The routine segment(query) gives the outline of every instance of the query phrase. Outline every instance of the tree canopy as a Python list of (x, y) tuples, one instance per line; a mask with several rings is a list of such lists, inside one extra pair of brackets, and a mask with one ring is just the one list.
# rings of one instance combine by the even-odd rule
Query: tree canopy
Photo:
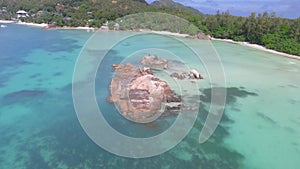
[[(28, 12), (30, 17), (21, 18), (22, 21), (41, 23), (50, 23), (59, 26), (71, 26), (75, 27), (80, 26), (100, 27), (107, 21), (114, 21), (127, 15), (145, 12), (158, 12), (170, 14), (185, 19), (197, 27), (196, 29), (188, 24), (183, 26), (179, 29), (175, 20), (167, 17), (162, 20), (157, 19), (153, 22), (143, 22), (143, 20), (137, 20), (135, 27), (145, 27), (157, 30), (166, 30), (176, 32), (195, 34), (199, 31), (217, 38), (223, 38), (232, 39), (238, 41), (245, 41), (256, 44), (259, 44), (271, 49), (291, 54), (300, 55), (300, 18), (296, 19), (289, 19), (277, 17), (275, 13), (264, 12), (263, 14), (259, 14), (253, 13), (248, 17), (233, 16), (228, 12), (217, 12), (216, 15), (205, 15), (200, 12), (196, 12), (195, 9), (181, 5), (170, 0), (164, 0), (151, 4), (147, 4), (145, 0), (54, 0), (3, 0), (0, 1), (0, 19), (10, 19), (16, 17), (17, 10), (24, 10)], [(129, 24), (125, 22), (120, 28), (130, 28)], [(158, 27), (155, 22), (163, 22), (165, 26)], [(1, 10), (5, 8), (7, 10)], [(154, 18), (149, 18), (153, 20)]]

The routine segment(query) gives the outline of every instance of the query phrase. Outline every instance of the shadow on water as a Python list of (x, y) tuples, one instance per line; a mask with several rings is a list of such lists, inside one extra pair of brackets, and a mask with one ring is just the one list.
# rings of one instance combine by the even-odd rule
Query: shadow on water
[(274, 122), (274, 120), (263, 113), (261, 112), (256, 112), (256, 115), (266, 121), (272, 124), (277, 124), (275, 120)]
[[(39, 137), (51, 136), (54, 137), (57, 143), (53, 148), (55, 153), (53, 156), (56, 160), (52, 160), (54, 165), (58, 159), (62, 159), (63, 163), (70, 168), (76, 168), (84, 165), (90, 168), (126, 168), (130, 169), (145, 168), (160, 168), (167, 167), (176, 169), (189, 168), (194, 169), (198, 168), (209, 169), (213, 169), (218, 168), (222, 169), (239, 168), (243, 157), (240, 153), (236, 152), (222, 144), (224, 138), (229, 136), (228, 129), (226, 128), (226, 124), (234, 123), (225, 113), (218, 128), (210, 139), (205, 144), (199, 144), (198, 141), (199, 131), (203, 128), (204, 120), (208, 113), (207, 108), (204, 104), (201, 103), (200, 114), (194, 127), (190, 133), (181, 143), (171, 150), (158, 156), (144, 159), (131, 159), (119, 157), (111, 154), (103, 150), (94, 144), (86, 135), (81, 128), (76, 119), (76, 117), (65, 119), (63, 123), (61, 122), (57, 123), (48, 130), (45, 130), (39, 134)], [(243, 98), (249, 96), (256, 96), (257, 94), (238, 88), (228, 88), (228, 96), (230, 96), (228, 104), (234, 104), (238, 98)], [(204, 93), (204, 98), (209, 98), (209, 89), (206, 89)], [(186, 156), (182, 156), (181, 154), (187, 154)]]
[(45, 90), (22, 90), (14, 92), (5, 95), (1, 100), (1, 104), (6, 105), (18, 103), (20, 103), (31, 100), (31, 99), (35, 99), (39, 97), (46, 96), (44, 95), (48, 92)]
[[(217, 92), (226, 89), (227, 94), (226, 97), (226, 104), (232, 104), (236, 102), (238, 98), (244, 98), (248, 96), (258, 96), (258, 94), (253, 92), (246, 91), (244, 87), (231, 87), (227, 88), (218, 87), (214, 88), (215, 92), (216, 90), (216, 94)], [(212, 89), (210, 88), (202, 90), (203, 95), (200, 96), (202, 101), (206, 103), (210, 103), (211, 101), (211, 95)]]

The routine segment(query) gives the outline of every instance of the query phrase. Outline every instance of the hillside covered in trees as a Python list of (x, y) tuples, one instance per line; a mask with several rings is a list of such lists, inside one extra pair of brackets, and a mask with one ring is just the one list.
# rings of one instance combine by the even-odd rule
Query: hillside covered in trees
[(82, 26), (99, 27), (107, 21), (112, 21), (129, 14), (133, 14), (143, 12), (159, 12), (171, 14), (185, 19), (194, 24), (199, 30), (216, 38), (223, 38), (232, 39), (238, 41), (245, 41), (256, 44), (259, 44), (271, 49), (291, 54), (300, 55), (300, 18), (296, 19), (289, 19), (277, 17), (275, 13), (267, 13), (259, 14), (253, 13), (248, 17), (243, 17), (233, 16), (228, 12), (221, 13), (217, 11), (216, 15), (205, 15), (189, 7), (186, 7), (170, 0), (164, 0), (154, 2), (150, 5), (144, 0), (54, 0), (2, 0), (0, 3), (0, 19), (4, 19), (9, 20), (16, 17), (17, 10), (24, 10), (28, 12), (28, 17), (21, 18), (22, 21), (40, 23), (49, 23), (58, 26), (74, 26), (72, 27)]

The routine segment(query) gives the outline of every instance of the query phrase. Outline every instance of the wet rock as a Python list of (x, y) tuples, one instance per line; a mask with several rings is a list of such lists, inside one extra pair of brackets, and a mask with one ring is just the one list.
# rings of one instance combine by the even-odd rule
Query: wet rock
[(198, 79), (200, 78), (200, 74), (195, 70), (194, 69), (190, 70), (190, 76), (195, 78)]
[(185, 72), (180, 74), (176, 72), (171, 74), (170, 76), (174, 78), (180, 79), (180, 80), (188, 78), (191, 79), (203, 79), (203, 78), (200, 73), (199, 74), (196, 70), (192, 69), (189, 73), (185, 73)]

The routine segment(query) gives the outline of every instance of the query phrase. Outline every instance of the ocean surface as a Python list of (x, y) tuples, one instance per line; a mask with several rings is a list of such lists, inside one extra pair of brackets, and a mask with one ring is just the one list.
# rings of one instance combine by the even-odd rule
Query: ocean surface
[[(149, 137), (163, 132), (173, 121), (175, 117), (166, 117), (147, 125), (133, 123), (120, 116), (114, 105), (107, 101), (110, 92), (108, 86), (113, 74), (111, 65), (115, 63), (138, 63), (141, 55), (151, 54), (164, 55), (170, 58), (175, 54), (180, 69), (180, 63), (185, 63), (185, 66), (198, 70), (204, 76), (204, 80), (197, 82), (201, 98), (199, 113), (195, 124), (187, 136), (174, 148), (160, 155), (148, 158), (138, 159), (125, 158), (112, 154), (101, 148), (92, 141), (84, 131), (79, 122), (73, 105), (72, 92), (72, 81), (75, 65), (83, 47), (89, 48), (85, 45), (91, 43), (92, 32), (76, 30), (43, 30), (39, 28), (8, 24), (7, 28), (0, 28), (0, 169), (87, 169), (91, 168), (116, 169), (182, 169), (186, 168), (193, 169), (298, 169), (300, 164), (300, 61), (242, 46), (225, 42), (215, 41), (209, 42), (213, 50), (207, 50), (207, 42), (197, 40), (181, 39), (194, 48), (203, 57), (208, 58), (208, 62), (212, 67), (217, 66), (213, 60), (209, 61), (210, 55), (216, 55), (220, 57), (224, 70), (226, 81), (227, 97), (225, 110), (220, 123), (213, 135), (204, 143), (200, 144), (198, 140), (209, 110), (211, 86), (205, 64), (198, 59), (193, 52), (173, 38), (161, 35), (150, 34), (133, 36), (118, 43), (107, 53), (98, 68), (95, 83), (95, 92), (99, 106), (107, 121), (117, 130), (129, 136), (142, 137)], [(102, 32), (97, 34), (99, 41), (93, 42), (87, 61), (92, 63), (93, 58), (106, 51), (105, 47), (108, 42), (115, 40), (125, 34), (132, 35), (137, 34), (126, 32)], [(162, 78), (168, 78), (165, 73), (156, 72)], [(163, 50), (151, 50), (151, 48), (160, 48)]]

